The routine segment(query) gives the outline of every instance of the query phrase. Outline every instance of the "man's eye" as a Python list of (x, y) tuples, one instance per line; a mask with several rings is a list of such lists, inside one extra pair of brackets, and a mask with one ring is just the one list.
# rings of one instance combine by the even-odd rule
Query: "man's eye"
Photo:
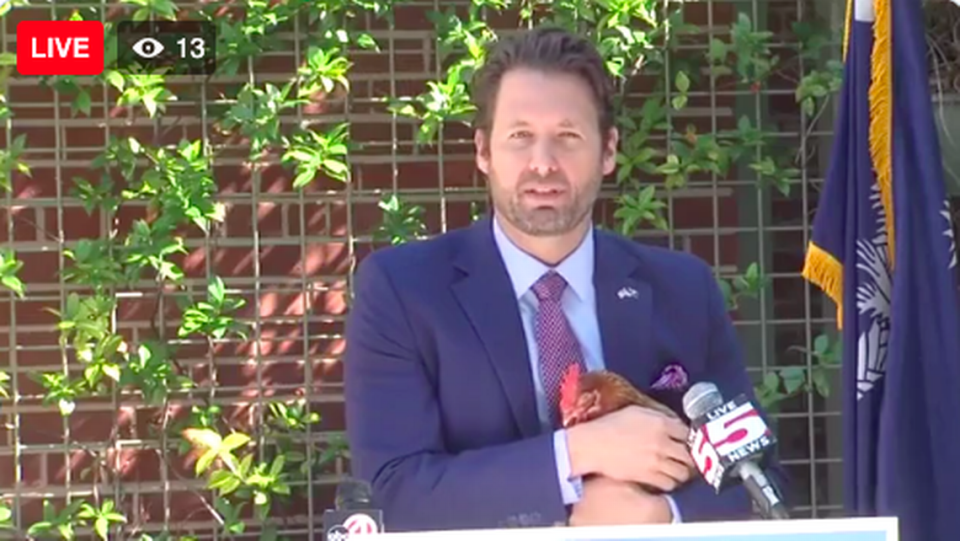
[(509, 136), (513, 139), (524, 138), (526, 138), (530, 136), (530, 132), (524, 131), (517, 131), (519, 132), (515, 132)]
[(579, 138), (579, 134), (575, 132), (563, 132), (559, 135), (564, 138)]

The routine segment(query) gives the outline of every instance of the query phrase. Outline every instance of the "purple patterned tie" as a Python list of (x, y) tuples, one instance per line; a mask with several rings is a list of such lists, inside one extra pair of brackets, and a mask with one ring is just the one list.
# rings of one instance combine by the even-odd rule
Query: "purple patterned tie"
[(567, 284), (563, 277), (553, 271), (548, 271), (531, 287), (540, 304), (534, 320), (535, 337), (538, 351), (540, 374), (546, 396), (552, 424), (556, 427), (559, 423), (558, 409), (560, 385), (564, 372), (571, 363), (579, 363), (582, 371), (586, 372), (580, 345), (562, 309), (561, 298)]

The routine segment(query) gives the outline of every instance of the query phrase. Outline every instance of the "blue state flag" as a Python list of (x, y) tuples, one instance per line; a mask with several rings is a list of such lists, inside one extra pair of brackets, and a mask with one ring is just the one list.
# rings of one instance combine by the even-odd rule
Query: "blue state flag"
[(845, 67), (830, 164), (815, 216), (803, 274), (836, 302), (843, 344), (844, 491), (848, 514), (898, 516), (902, 541), (960, 541), (960, 301), (955, 273), (956, 253), (929, 86), (921, 0), (848, 0), (844, 52)]

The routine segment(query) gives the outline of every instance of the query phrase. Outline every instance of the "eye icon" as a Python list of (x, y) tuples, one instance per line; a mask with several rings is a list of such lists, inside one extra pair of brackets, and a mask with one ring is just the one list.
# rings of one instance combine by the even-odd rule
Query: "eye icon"
[(138, 40), (132, 47), (133, 51), (140, 57), (148, 59), (156, 57), (164, 51), (164, 45), (153, 37), (145, 37)]

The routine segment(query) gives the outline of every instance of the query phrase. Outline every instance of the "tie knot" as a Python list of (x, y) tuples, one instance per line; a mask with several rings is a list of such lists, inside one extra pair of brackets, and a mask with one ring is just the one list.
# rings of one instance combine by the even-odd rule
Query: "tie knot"
[(539, 301), (559, 301), (560, 298), (567, 285), (567, 283), (561, 275), (551, 270), (544, 274), (532, 287), (533, 291)]

